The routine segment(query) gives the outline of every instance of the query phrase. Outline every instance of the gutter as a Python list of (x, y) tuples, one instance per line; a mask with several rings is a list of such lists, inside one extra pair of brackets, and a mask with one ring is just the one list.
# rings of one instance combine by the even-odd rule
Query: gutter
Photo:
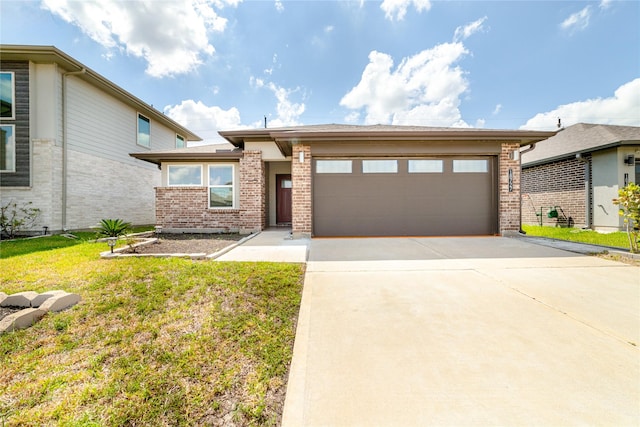
[(68, 76), (85, 74), (88, 71), (83, 66), (81, 69), (76, 71), (63, 73), (61, 85), (62, 93), (62, 133), (63, 137), (62, 146), (62, 185), (61, 208), (61, 214), (62, 230), (67, 232), (67, 210), (68, 176), (67, 172), (68, 168), (68, 152), (67, 129), (67, 89), (66, 80)]

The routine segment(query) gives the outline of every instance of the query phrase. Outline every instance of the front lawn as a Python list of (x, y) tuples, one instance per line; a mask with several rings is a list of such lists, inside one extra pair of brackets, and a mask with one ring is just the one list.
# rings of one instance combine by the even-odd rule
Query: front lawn
[(629, 242), (627, 232), (601, 233), (591, 230), (584, 230), (576, 228), (568, 228), (544, 226), (523, 225), (522, 227), (528, 236), (537, 236), (584, 243), (629, 249)]
[(83, 242), (68, 247), (0, 258), (0, 291), (8, 294), (28, 290), (41, 291), (57, 289), (77, 293), (83, 298), (79, 304), (64, 312), (47, 314), (40, 322), (28, 329), (0, 335), (0, 425), (96, 425), (277, 425), (280, 419), (300, 300), (304, 267), (297, 264), (196, 262), (184, 259), (135, 258), (102, 260), (98, 254), (106, 249), (103, 244)]

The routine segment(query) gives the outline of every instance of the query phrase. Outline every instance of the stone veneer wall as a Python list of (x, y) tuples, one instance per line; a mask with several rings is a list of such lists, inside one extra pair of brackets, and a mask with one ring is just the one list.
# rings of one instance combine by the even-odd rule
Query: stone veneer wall
[(535, 213), (539, 213), (542, 206), (542, 213), (543, 225), (556, 225), (556, 219), (547, 219), (547, 212), (550, 207), (560, 206), (567, 217), (571, 218), (575, 227), (586, 227), (586, 214), (585, 165), (578, 159), (572, 158), (522, 169), (522, 220), (523, 224), (539, 225), (539, 220)]
[[(311, 171), (312, 159), (310, 145), (297, 144), (293, 146), (292, 159), (292, 210), (292, 233), (294, 237), (301, 237), (310, 236), (312, 231), (312, 204)], [(304, 156), (304, 163), (299, 161), (301, 151)]]
[[(506, 235), (520, 231), (520, 180), (521, 176), (520, 161), (511, 159), (510, 154), (514, 151), (519, 150), (520, 146), (518, 142), (503, 142), (500, 155), (498, 161), (499, 175), (499, 205), (498, 209), (499, 217), (499, 228), (500, 234)], [(512, 170), (512, 190), (509, 192), (509, 180), (508, 178), (509, 170)]]

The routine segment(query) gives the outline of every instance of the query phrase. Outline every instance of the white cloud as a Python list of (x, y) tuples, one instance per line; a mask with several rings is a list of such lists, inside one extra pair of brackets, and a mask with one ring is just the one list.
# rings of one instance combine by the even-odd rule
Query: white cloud
[(551, 111), (538, 114), (526, 122), (521, 129), (551, 130), (555, 129), (558, 118), (561, 118), (563, 125), (568, 126), (579, 122), (633, 126), (640, 126), (640, 77), (619, 87), (612, 97), (591, 99), (562, 105)]
[(502, 109), (502, 104), (497, 104), (494, 109), (492, 113), (492, 115), (496, 115), (499, 114)]
[(248, 127), (241, 124), (240, 113), (236, 107), (225, 110), (217, 106), (207, 106), (200, 101), (188, 100), (183, 100), (179, 105), (169, 105), (164, 108), (164, 113), (171, 118), (203, 138), (203, 143), (220, 143), (225, 141), (217, 134), (217, 130), (227, 130), (242, 129)]
[(589, 22), (592, 12), (591, 6), (586, 6), (581, 10), (571, 15), (563, 21), (560, 25), (561, 28), (568, 31), (572, 31), (583, 30), (587, 28), (589, 24)]
[(275, 6), (277, 11), (279, 12), (283, 12), (284, 10), (284, 5), (282, 1), (280, 0), (275, 0)]
[[(464, 72), (455, 64), (468, 53), (462, 43), (444, 43), (410, 57), (404, 58), (394, 71), (392, 56), (372, 50), (369, 56), (369, 63), (363, 71), (360, 82), (341, 99), (340, 105), (355, 111), (365, 110), (365, 124), (404, 124), (434, 126), (469, 126), (462, 119), (459, 108), (461, 96), (468, 90), (468, 82), (464, 76)], [(352, 112), (349, 116), (352, 120), (355, 117)]]
[(109, 50), (118, 50), (143, 59), (147, 62), (146, 72), (153, 77), (162, 77), (188, 73), (201, 64), (203, 55), (211, 55), (216, 51), (209, 41), (209, 32), (223, 32), (228, 21), (219, 15), (214, 8), (220, 9), (227, 5), (236, 6), (240, 0), (191, 0), (167, 1), (160, 4), (150, 1), (102, 0), (98, 2), (66, 0), (42, 0), (43, 7), (70, 23), (77, 26), (88, 36)]
[(601, 0), (599, 7), (602, 9), (608, 9), (611, 5), (613, 1), (614, 0)]
[(394, 19), (398, 21), (403, 20), (407, 12), (408, 6), (413, 5), (418, 12), (427, 11), (431, 8), (431, 0), (383, 0), (380, 7), (385, 13), (385, 17), (393, 22)]
[(485, 17), (479, 19), (471, 23), (464, 26), (457, 27), (454, 34), (454, 41), (461, 41), (466, 39), (472, 35), (484, 29), (483, 26), (484, 23), (487, 19), (486, 15)]

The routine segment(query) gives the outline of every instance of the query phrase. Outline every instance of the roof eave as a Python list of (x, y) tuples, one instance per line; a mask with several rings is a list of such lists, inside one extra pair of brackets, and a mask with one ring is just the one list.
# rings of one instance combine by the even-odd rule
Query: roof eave
[(163, 123), (174, 130), (188, 141), (201, 141), (203, 139), (150, 105), (123, 89), (65, 53), (54, 46), (28, 45), (9, 45), (1, 44), (2, 60), (27, 60), (35, 62), (53, 62), (65, 70), (72, 72), (85, 70), (84, 74), (78, 74), (76, 77), (89, 81), (94, 85), (153, 119)]
[(131, 157), (158, 165), (160, 165), (164, 162), (181, 161), (201, 161), (206, 160), (210, 161), (223, 160), (238, 160), (242, 158), (243, 152), (234, 151), (232, 152), (202, 153), (130, 153)]

